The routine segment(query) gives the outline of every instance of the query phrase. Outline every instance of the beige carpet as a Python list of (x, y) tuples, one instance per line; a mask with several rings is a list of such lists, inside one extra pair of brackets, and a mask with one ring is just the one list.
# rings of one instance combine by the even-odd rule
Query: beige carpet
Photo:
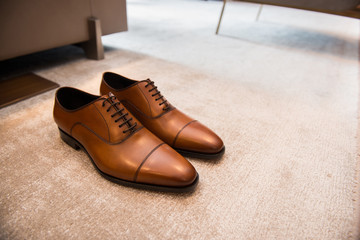
[[(175, 34), (166, 30), (161, 34), (142, 40), (140, 36), (145, 30), (135, 24), (124, 40), (121, 36), (105, 39), (110, 47), (103, 61), (84, 60), (76, 49), (68, 48), (38, 56), (37, 61), (47, 65), (35, 72), (60, 84), (79, 88), (92, 93), (98, 93), (102, 71), (114, 71), (130, 77), (142, 79), (150, 77), (169, 100), (180, 109), (209, 126), (223, 138), (227, 149), (222, 159), (217, 162), (189, 159), (199, 172), (200, 182), (194, 194), (167, 194), (127, 188), (107, 181), (98, 174), (85, 153), (73, 150), (61, 141), (52, 114), (54, 91), (49, 92), (0, 110), (0, 239), (330, 239), (359, 239), (359, 201), (357, 140), (359, 79), (357, 34), (341, 35), (346, 31), (341, 28), (347, 20), (325, 16), (332, 21), (341, 19), (336, 26), (339, 36), (298, 28), (287, 27), (283, 38), (277, 40), (278, 32), (260, 37), (261, 30), (270, 28), (279, 30), (279, 25), (266, 23), (249, 33), (245, 39), (232, 39), (221, 36), (207, 35), (199, 30)], [(220, 2), (209, 2), (207, 6), (217, 11)], [(132, 1), (129, 13), (142, 1)], [(52, 61), (64, 55), (71, 57), (60, 62)], [(159, 1), (148, 1), (147, 8)], [(177, 44), (183, 48), (175, 48), (169, 43)], [(201, 4), (189, 0), (187, 4)], [(150, 56), (134, 52), (147, 52)], [(314, 46), (309, 43), (309, 39), (314, 41)], [(118, 48), (123, 45), (126, 50)]]
[(51, 78), (64, 85), (70, 85), (97, 94), (101, 70), (111, 70), (136, 78), (151, 76), (172, 103), (208, 125), (223, 138), (228, 150), (221, 161), (216, 163), (190, 159), (200, 174), (200, 183), (193, 195), (164, 194), (137, 190), (116, 185), (102, 178), (94, 169), (85, 153), (74, 151), (61, 141), (52, 118), (53, 91), (1, 110), (1, 194), (0, 198), (1, 238), (20, 239), (39, 239), (62, 238), (85, 239), (89, 238), (108, 239), (168, 239), (173, 238), (216, 239), (306, 239), (345, 239), (354, 235), (354, 209), (353, 192), (355, 185), (356, 148), (355, 144), (356, 118), (342, 114), (343, 108), (330, 103), (325, 95), (322, 103), (299, 100), (290, 96), (283, 96), (210, 77), (179, 65), (122, 51), (112, 51), (107, 54), (107, 59), (101, 62), (82, 60), (40, 72), (42, 76)]

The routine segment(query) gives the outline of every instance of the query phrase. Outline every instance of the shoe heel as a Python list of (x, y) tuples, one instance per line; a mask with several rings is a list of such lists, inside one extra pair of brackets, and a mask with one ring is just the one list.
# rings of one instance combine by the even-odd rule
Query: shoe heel
[(70, 146), (76, 150), (79, 150), (80, 148), (80, 147), (76, 140), (72, 137), (59, 128), (60, 134), (61, 139)]

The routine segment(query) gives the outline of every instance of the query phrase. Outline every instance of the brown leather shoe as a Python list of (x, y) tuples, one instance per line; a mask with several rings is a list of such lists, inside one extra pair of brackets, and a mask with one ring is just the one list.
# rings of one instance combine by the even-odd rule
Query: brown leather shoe
[(139, 123), (116, 98), (112, 93), (99, 97), (73, 88), (63, 87), (56, 92), (54, 110), (54, 118), (59, 128), (61, 137), (65, 142), (75, 149), (83, 149), (88, 154), (94, 165), (101, 175), (109, 180), (129, 186), (142, 187), (155, 190), (168, 191), (189, 191), (193, 189), (198, 181), (198, 174), (192, 165), (184, 158), (169, 146), (154, 135)]
[(180, 153), (187, 156), (202, 158), (218, 158), (224, 153), (225, 149), (223, 142), (215, 133), (199, 122), (189, 117), (174, 107), (167, 101), (154, 84), (154, 82), (149, 79), (141, 81), (132, 80), (114, 73), (106, 72), (103, 76), (100, 88), (100, 93), (105, 94), (111, 91), (141, 123), (153, 133)]

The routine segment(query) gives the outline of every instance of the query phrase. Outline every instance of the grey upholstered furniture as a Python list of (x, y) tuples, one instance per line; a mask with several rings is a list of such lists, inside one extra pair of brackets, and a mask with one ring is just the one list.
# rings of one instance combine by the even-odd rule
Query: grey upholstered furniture
[[(263, 4), (273, 5), (294, 8), (314, 11), (345, 16), (356, 18), (360, 19), (360, 10), (358, 7), (360, 3), (360, 0), (245, 0), (245, 2), (251, 2)], [(227, 0), (223, 0), (224, 4), (221, 13), (216, 32), (217, 35), (220, 27), (221, 21), (224, 11), (225, 6), (228, 1)]]
[(101, 36), (108, 34), (127, 30), (126, 0), (0, 0), (0, 60), (3, 60), (61, 46), (72, 44), (78, 44), (84, 47), (86, 55), (90, 58), (97, 59), (103, 59), (103, 47), (101, 41)]

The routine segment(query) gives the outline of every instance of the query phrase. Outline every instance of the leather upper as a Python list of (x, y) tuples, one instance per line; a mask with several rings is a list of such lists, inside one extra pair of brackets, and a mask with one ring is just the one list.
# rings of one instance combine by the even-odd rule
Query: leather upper
[[(167, 186), (174, 186), (178, 187), (190, 185), (195, 179), (197, 175), (196, 171), (192, 165), (185, 159), (161, 140), (144, 127), (123, 105), (119, 103), (117, 99), (111, 95), (96, 96), (71, 88), (60, 88), (56, 94), (54, 109), (54, 119), (58, 126), (62, 130), (82, 144), (98, 168), (103, 172), (114, 177), (129, 181), (143, 183)], [(87, 102), (83, 100), (77, 100), (82, 98), (86, 98)], [(81, 102), (72, 105), (71, 101), (75, 102)], [(132, 120), (122, 124), (122, 123), (132, 118)], [(126, 116), (119, 119), (124, 113)], [(123, 111), (119, 112), (123, 107)]]
[[(105, 94), (111, 91), (143, 125), (165, 142), (174, 148), (193, 152), (208, 153), (218, 153), (223, 149), (224, 145), (221, 139), (207, 127), (183, 113), (170, 104), (160, 93), (156, 94), (158, 90), (154, 84), (149, 79), (141, 81), (132, 80), (122, 76), (108, 72), (104, 73), (100, 88), (100, 93)], [(160, 103), (165, 102), (164, 105)]]

